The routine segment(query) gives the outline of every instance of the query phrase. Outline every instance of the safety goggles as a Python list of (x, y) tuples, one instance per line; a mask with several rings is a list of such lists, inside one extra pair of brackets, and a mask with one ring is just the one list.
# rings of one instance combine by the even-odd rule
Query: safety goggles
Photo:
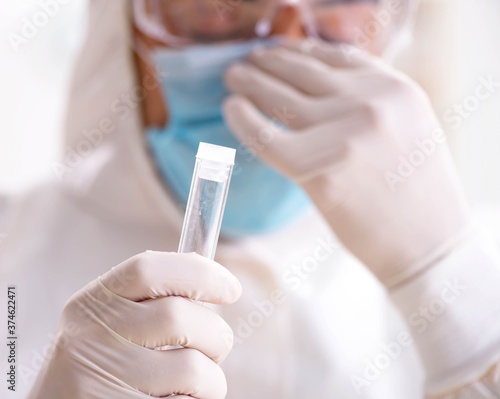
[(277, 18), (285, 8), (297, 10), (296, 14), (300, 15), (302, 31), (306, 36), (319, 38), (329, 42), (345, 42), (365, 48), (365, 43), (377, 42), (377, 47), (383, 48), (394, 34), (401, 30), (410, 20), (418, 0), (133, 0), (135, 21), (138, 28), (149, 36), (169, 46), (180, 47), (203, 43), (247, 40), (258, 37), (264, 38), (273, 34)]

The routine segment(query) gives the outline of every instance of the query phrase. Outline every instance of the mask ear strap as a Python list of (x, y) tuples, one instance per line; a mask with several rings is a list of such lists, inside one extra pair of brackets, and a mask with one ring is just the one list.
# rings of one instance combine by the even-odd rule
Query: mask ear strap
[(133, 0), (133, 12), (135, 25), (144, 34), (169, 46), (176, 47), (180, 47), (191, 43), (187, 40), (181, 39), (169, 34), (161, 22), (158, 17), (161, 13), (161, 9), (159, 8), (159, 4), (156, 0), (152, 0), (152, 6), (154, 7), (153, 16), (149, 15), (146, 9), (146, 0)]

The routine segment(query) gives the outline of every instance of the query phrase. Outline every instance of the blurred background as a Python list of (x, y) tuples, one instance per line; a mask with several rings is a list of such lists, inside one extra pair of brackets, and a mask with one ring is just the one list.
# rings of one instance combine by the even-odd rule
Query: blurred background
[(62, 118), (65, 108), (66, 92), (73, 62), (84, 32), (85, 6), (86, 0), (66, 0), (48, 21), (44, 27), (33, 33), (28, 42), (18, 44), (10, 34), (20, 34), (26, 18), (30, 18), (41, 9), (39, 0), (9, 0), (0, 2), (0, 119), (1, 123), (0, 136), (0, 193), (12, 193), (23, 190), (44, 179), (53, 179), (52, 162), (58, 159), (59, 141), (62, 131)]
[[(419, 82), (428, 92), (446, 131), (470, 201), (490, 221), (496, 220), (493, 226), (500, 226), (500, 157), (497, 153), (500, 149), (500, 87), (494, 88), (487, 100), (474, 100), (476, 87), (483, 81), (500, 81), (500, 52), (497, 47), (500, 34), (500, 2), (496, 0), (422, 0), (416, 24), (413, 43), (399, 54), (396, 64)], [(46, 26), (34, 33), (27, 43), (13, 44), (12, 33), (19, 33), (25, 18), (31, 18), (40, 8), (41, 0), (9, 0), (0, 2), (0, 120), (2, 124), (0, 131), (0, 194), (12, 194), (26, 189), (42, 180), (55, 179), (51, 164), (58, 158), (67, 87), (73, 63), (84, 33), (85, 0), (60, 0), (61, 5), (47, 21)], [(457, 107), (465, 108), (461, 117)]]

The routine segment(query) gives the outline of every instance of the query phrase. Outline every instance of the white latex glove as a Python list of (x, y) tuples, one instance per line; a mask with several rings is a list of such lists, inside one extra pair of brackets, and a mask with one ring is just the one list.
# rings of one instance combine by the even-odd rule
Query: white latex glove
[[(232, 65), (226, 75), (226, 84), (234, 94), (225, 104), (225, 117), (230, 127), (242, 143), (267, 163), (298, 183), (309, 195), (346, 247), (374, 272), (386, 286), (397, 284), (434, 262), (447, 251), (468, 221), (468, 212), (444, 136), (428, 99), (415, 83), (377, 58), (361, 51), (344, 52), (346, 48), (308, 40), (270, 49), (260, 49), (249, 57), (248, 62)], [(411, 153), (420, 149), (415, 140), (428, 145), (429, 152), (412, 173), (392, 185), (388, 181), (388, 171), (396, 174), (403, 157), (408, 161)], [(273, 124), (262, 113), (279, 121)]]
[[(198, 300), (216, 304), (227, 304), (236, 301), (241, 293), (241, 285), (231, 273), (215, 262), (194, 254), (165, 253), (149, 251), (129, 259), (86, 286), (72, 297), (65, 306), (57, 336), (56, 351), (37, 378), (29, 398), (86, 398), (134, 398), (161, 397), (176, 394), (175, 398), (195, 397), (201, 399), (223, 399), (227, 393), (225, 377), (218, 364), (228, 355), (232, 345), (232, 331), (217, 313), (191, 300)], [(186, 348), (170, 350), (153, 350), (166, 345), (180, 345)]]

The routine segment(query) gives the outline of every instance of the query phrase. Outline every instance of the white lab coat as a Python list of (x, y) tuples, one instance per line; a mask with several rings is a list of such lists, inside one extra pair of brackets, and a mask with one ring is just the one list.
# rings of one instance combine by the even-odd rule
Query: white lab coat
[[(54, 165), (54, 174), (62, 180), (41, 186), (25, 194), (0, 203), (0, 232), (6, 235), (0, 246), (0, 279), (3, 298), (10, 283), (16, 285), (18, 352), (17, 392), (7, 397), (24, 399), (44, 359), (50, 357), (51, 339), (66, 301), (75, 292), (125, 259), (148, 249), (176, 251), (183, 213), (168, 193), (154, 167), (145, 143), (136, 95), (141, 83), (136, 81), (132, 56), (132, 45), (127, 2), (91, 0), (89, 4), (87, 36), (76, 65), (69, 94), (65, 135), (65, 159)], [(242, 282), (244, 293), (238, 304), (221, 308), (220, 312), (236, 332), (235, 348), (223, 365), (229, 385), (228, 398), (298, 398), (354, 398), (417, 399), (422, 398), (423, 374), (414, 346), (404, 347), (388, 368), (380, 370), (369, 386), (357, 390), (353, 377), (361, 377), (383, 350), (383, 345), (397, 341), (408, 329), (382, 288), (368, 271), (339, 246), (331, 247), (332, 234), (316, 211), (312, 210), (282, 230), (272, 234), (219, 243), (216, 260), (229, 268)], [(284, 290), (286, 301), (278, 305), (268, 305), (275, 289)], [(6, 357), (6, 347), (2, 344), (2, 363)], [(2, 305), (1, 313), (4, 321), (6, 306)]]

